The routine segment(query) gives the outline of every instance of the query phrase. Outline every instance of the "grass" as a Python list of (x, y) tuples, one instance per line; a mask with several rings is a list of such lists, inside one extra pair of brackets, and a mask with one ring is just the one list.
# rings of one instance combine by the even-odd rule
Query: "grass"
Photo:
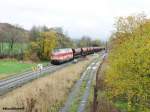
[(30, 68), (34, 65), (36, 64), (34, 64), (22, 63), (15, 60), (10, 60), (12, 61), (8, 60), (0, 60), (0, 74), (13, 74), (24, 70)]
[[(36, 63), (24, 62), (19, 61), (15, 60), (11, 59), (13, 60), (7, 59), (9, 60), (6, 59), (2, 59), (4, 60), (0, 60), (0, 79), (13, 75), (17, 74), (30, 70), (32, 70), (32, 67), (38, 65)], [(46, 63), (48, 62), (43, 62), (44, 65), (48, 64)]]
[(55, 72), (51, 74), (33, 81), (9, 93), (4, 96), (0, 97), (0, 111), (4, 111), (1, 109), (4, 107), (24, 107), (24, 110), (21, 112), (29, 112), (33, 111), (44, 112), (58, 112), (59, 108), (61, 108), (66, 100), (70, 91), (74, 84), (80, 77), (81, 74), (89, 63), (94, 59), (92, 57), (88, 59), (90, 60), (85, 60), (76, 64), (73, 64), (60, 70)]

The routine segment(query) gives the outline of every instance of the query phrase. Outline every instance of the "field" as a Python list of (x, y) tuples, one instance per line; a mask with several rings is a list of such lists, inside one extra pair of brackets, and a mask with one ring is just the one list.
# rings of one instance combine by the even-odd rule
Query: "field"
[(0, 79), (8, 76), (23, 72), (23, 71), (32, 70), (30, 69), (37, 64), (34, 63), (27, 63), (15, 60), (11, 60), (7, 59), (9, 60), (3, 59), (5, 60), (0, 60)]
[(33, 111), (46, 112), (48, 111), (53, 112), (57, 112), (63, 105), (63, 104), (68, 96), (69, 93), (71, 89), (74, 84), (80, 77), (80, 76), (86, 67), (93, 59), (93, 57), (91, 57), (87, 59), (77, 63), (78, 64), (73, 64), (58, 71), (56, 71), (56, 72), (46, 76), (33, 81), (5, 95), (0, 98), (0, 111), (2, 111), (1, 109), (4, 107), (24, 107), (24, 110), (20, 112), (29, 112)]

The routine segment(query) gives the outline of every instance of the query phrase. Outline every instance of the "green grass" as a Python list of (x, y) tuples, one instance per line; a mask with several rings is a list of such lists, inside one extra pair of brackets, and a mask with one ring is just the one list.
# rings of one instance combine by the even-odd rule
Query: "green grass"
[(37, 65), (35, 64), (21, 62), (14, 60), (0, 60), (0, 78), (7, 77), (7, 76), (15, 74), (29, 70), (31, 70), (33, 66)]

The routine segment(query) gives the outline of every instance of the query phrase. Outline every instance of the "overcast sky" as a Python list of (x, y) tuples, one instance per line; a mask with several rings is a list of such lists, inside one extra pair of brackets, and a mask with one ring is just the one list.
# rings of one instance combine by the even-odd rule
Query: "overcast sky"
[(63, 27), (64, 31), (68, 33), (70, 37), (75, 38), (79, 38), (83, 35), (88, 35), (94, 38), (99, 38), (103, 40), (107, 40), (112, 30), (113, 30), (114, 18), (120, 16), (125, 16), (136, 13), (140, 13), (144, 11), (146, 15), (150, 16), (150, 0), (0, 0), (0, 22), (7, 22), (13, 24), (18, 24), (26, 29), (30, 29), (33, 25), (39, 26), (37, 25), (45, 25), (49, 27), (56, 27), (54, 26), (60, 27), (58, 26)]

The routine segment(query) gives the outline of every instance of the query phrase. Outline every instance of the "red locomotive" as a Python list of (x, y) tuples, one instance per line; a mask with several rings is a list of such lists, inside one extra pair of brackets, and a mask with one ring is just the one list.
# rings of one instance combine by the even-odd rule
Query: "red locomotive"
[(74, 55), (73, 57), (73, 52), (71, 48), (65, 48), (61, 49), (54, 49), (51, 55), (51, 63), (56, 64), (62, 63), (63, 62), (68, 61), (72, 59), (73, 59)]

